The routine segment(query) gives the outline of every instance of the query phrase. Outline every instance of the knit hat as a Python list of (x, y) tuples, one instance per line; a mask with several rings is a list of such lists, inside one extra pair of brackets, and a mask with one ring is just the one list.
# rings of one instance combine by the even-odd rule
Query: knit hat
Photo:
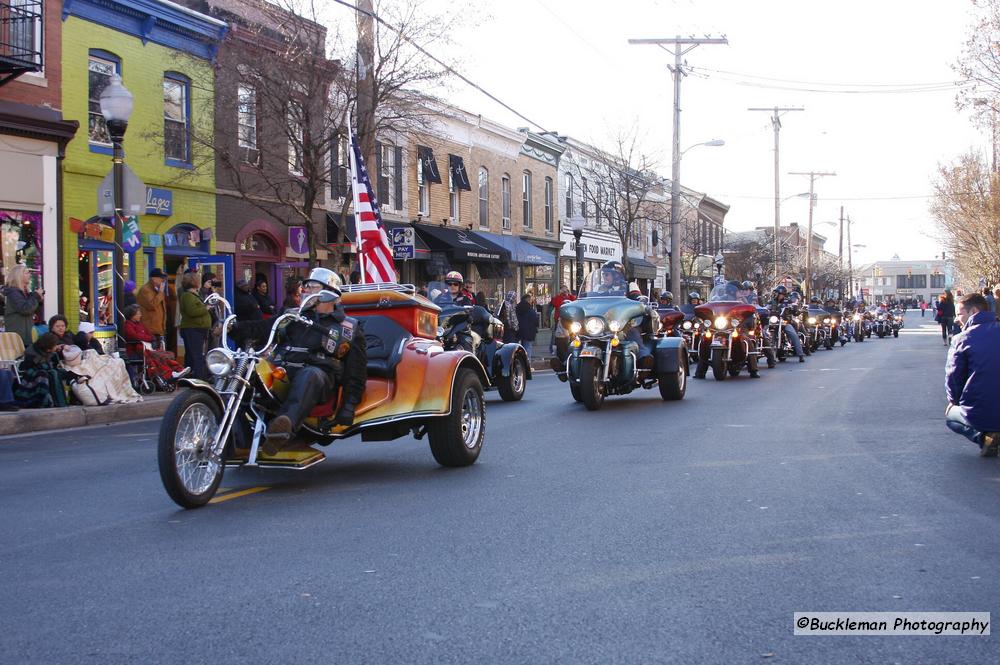
[(87, 322), (83, 322), (79, 324), (79, 332), (84, 333), (92, 333), (95, 331), (95, 327), (93, 323)]

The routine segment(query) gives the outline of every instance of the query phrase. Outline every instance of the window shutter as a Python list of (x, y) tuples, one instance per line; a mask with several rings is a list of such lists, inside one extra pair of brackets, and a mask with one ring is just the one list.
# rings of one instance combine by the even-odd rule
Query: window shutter
[(403, 179), (402, 175), (403, 171), (402, 166), (402, 147), (396, 145), (395, 150), (394, 186), (395, 192), (395, 210), (400, 211), (404, 208), (402, 202), (403, 194)]

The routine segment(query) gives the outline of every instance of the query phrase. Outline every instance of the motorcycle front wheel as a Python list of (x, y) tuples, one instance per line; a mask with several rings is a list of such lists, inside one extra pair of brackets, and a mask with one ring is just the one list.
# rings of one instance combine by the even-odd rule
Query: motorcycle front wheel
[(604, 396), (601, 383), (600, 367), (597, 361), (592, 359), (580, 360), (580, 390), (582, 401), (587, 409), (593, 411), (598, 410), (603, 402)]
[(728, 363), (722, 350), (717, 350), (713, 352), (711, 363), (713, 377), (718, 381), (723, 381), (725, 380), (728, 367)]
[(211, 396), (199, 390), (191, 390), (177, 396), (168, 408), (161, 423), (158, 444), (158, 463), (161, 480), (167, 493), (176, 504), (187, 509), (201, 507), (212, 499), (223, 477), (224, 465), (222, 458), (213, 455), (211, 449), (221, 418), (221, 409)]

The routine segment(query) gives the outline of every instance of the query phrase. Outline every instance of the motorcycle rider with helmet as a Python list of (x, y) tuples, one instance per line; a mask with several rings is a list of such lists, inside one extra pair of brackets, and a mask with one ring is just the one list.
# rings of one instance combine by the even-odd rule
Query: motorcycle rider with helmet
[(758, 301), (757, 295), (754, 283), (748, 280), (745, 280), (740, 284), (739, 297), (747, 303), (756, 305)]
[(625, 277), (624, 270), (624, 266), (618, 261), (611, 260), (604, 263), (601, 268), (601, 283), (597, 288), (596, 295), (603, 295), (626, 296), (628, 292), (628, 283)]
[[(309, 322), (292, 321), (281, 327), (276, 336), (277, 342), (273, 359), (275, 364), (285, 369), (291, 383), (288, 395), (269, 424), (263, 446), (264, 452), (271, 457), (288, 444), (313, 408), (334, 398), (338, 389), (342, 389), (342, 400), (334, 419), (335, 424), (347, 426), (353, 423), (356, 408), (362, 400), (366, 384), (367, 353), (363, 327), (356, 319), (347, 316), (341, 304), (341, 279), (334, 271), (324, 268), (314, 268), (302, 285), (303, 299), (315, 293), (328, 292), (311, 301), (311, 306), (299, 314)], [(236, 323), (233, 329), (233, 338), (240, 343), (268, 338), (272, 321), (248, 321)]]
[(443, 280), (450, 289), (453, 303), (459, 306), (471, 306), (475, 304), (472, 299), (467, 296), (463, 290), (464, 284), (464, 280), (461, 273), (453, 270), (448, 272), (445, 276)]
[(840, 323), (832, 328), (832, 343), (839, 343), (840, 339), (840, 330), (843, 326), (844, 316), (836, 300), (831, 297), (826, 300), (823, 307), (825, 311), (836, 317)]
[(673, 304), (673, 294), (669, 291), (665, 290), (659, 295), (657, 308), (659, 312), (676, 311), (680, 309)]
[[(793, 308), (793, 313), (797, 314), (797, 291), (789, 295), (786, 286), (779, 285), (772, 291), (773, 297), (769, 305), (772, 315), (782, 317), (783, 310), (787, 307)], [(800, 363), (805, 362), (804, 351), (795, 326), (791, 321), (785, 320), (782, 324), (786, 335), (791, 341)], [(774, 348), (778, 349), (778, 336), (775, 332), (772, 336), (772, 344)]]

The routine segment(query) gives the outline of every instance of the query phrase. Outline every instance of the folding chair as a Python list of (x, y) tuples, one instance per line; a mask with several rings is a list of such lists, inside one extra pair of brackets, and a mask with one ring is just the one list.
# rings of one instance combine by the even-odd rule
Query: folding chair
[(0, 367), (10, 368), (14, 372), (16, 380), (20, 382), (19, 366), (25, 351), (23, 340), (18, 333), (10, 332), (4, 332), (0, 334)]

